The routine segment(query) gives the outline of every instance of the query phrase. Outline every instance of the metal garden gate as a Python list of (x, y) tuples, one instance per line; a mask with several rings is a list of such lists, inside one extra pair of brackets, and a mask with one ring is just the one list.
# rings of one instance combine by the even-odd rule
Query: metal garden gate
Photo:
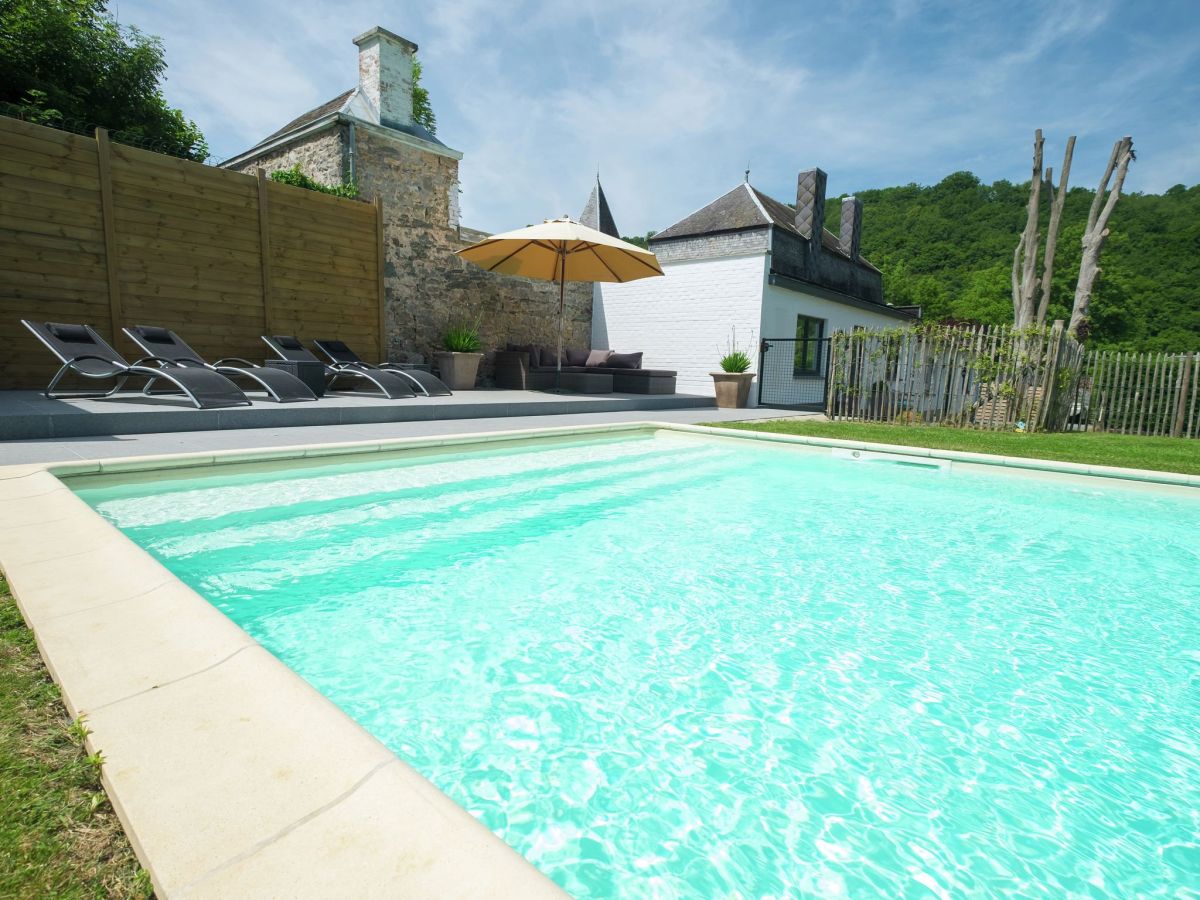
[(802, 410), (825, 411), (830, 353), (830, 338), (799, 339), (795, 338), (773, 339), (764, 338), (760, 344), (758, 391), (758, 402), (760, 406)]

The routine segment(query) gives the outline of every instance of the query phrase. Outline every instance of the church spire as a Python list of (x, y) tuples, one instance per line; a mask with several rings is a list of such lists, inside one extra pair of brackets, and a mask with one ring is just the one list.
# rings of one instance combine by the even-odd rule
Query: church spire
[(606, 198), (597, 173), (595, 186), (579, 219), (580, 223), (617, 238), (620, 236)]

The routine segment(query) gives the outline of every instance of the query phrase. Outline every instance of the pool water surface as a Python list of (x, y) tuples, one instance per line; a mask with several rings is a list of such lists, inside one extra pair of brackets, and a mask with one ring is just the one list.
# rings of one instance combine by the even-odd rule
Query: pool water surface
[(1002, 895), (1176, 894), (1200, 891), (1200, 498), (1126, 487), (856, 461), (809, 450), (659, 432), (657, 436), (552, 442), (441, 453), (318, 460), (301, 465), (78, 481), (74, 486), (87, 502), (565, 889), (579, 896)]

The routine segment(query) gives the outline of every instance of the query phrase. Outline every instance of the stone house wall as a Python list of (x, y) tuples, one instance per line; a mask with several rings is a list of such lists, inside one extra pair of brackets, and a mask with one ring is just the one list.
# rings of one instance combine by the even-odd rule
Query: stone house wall
[(256, 169), (262, 168), (266, 173), (291, 168), (298, 164), (304, 173), (322, 184), (335, 185), (342, 183), (347, 166), (344, 158), (345, 126), (336, 126), (327, 130), (278, 147), (249, 163), (231, 168), (252, 175)]
[[(482, 377), (490, 380), (492, 354), (509, 342), (553, 345), (557, 339), (558, 286), (551, 283), (491, 274), (454, 256), (455, 251), (471, 244), (478, 234), (457, 225), (458, 161), (391, 137), (374, 128), (355, 128), (355, 171), (363, 199), (381, 198), (384, 218), (385, 280), (387, 342), (390, 361), (430, 361), (448, 325), (479, 320), (485, 358)], [(348, 167), (349, 127), (340, 123), (241, 165), (242, 172), (262, 168), (269, 173), (298, 163), (307, 175), (328, 184), (340, 184)], [(564, 346), (587, 347), (591, 338), (592, 284), (567, 284)]]

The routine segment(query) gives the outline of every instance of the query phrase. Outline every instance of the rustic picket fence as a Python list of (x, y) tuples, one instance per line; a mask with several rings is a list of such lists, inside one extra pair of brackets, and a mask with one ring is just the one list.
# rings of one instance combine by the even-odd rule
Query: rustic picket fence
[(1084, 355), (1083, 347), (1066, 335), (1060, 322), (1051, 327), (1023, 329), (929, 325), (913, 329), (840, 333), (832, 337), (826, 413), (832, 418), (872, 422), (927, 423), (996, 430), (1060, 430), (1068, 425)]
[(1200, 352), (1170, 353), (1097, 351), (1087, 353), (1081, 375), (1077, 381), (1068, 428), (1141, 435), (1200, 438)]
[(992, 430), (1059, 431), (1104, 431), (1138, 435), (1200, 438), (1200, 352), (1164, 352), (1088, 351), (1067, 335), (1058, 322), (1050, 327), (1018, 330), (1008, 327), (968, 327), (928, 325), (913, 329), (837, 333), (831, 338), (826, 410), (831, 419), (910, 424), (925, 423)]

